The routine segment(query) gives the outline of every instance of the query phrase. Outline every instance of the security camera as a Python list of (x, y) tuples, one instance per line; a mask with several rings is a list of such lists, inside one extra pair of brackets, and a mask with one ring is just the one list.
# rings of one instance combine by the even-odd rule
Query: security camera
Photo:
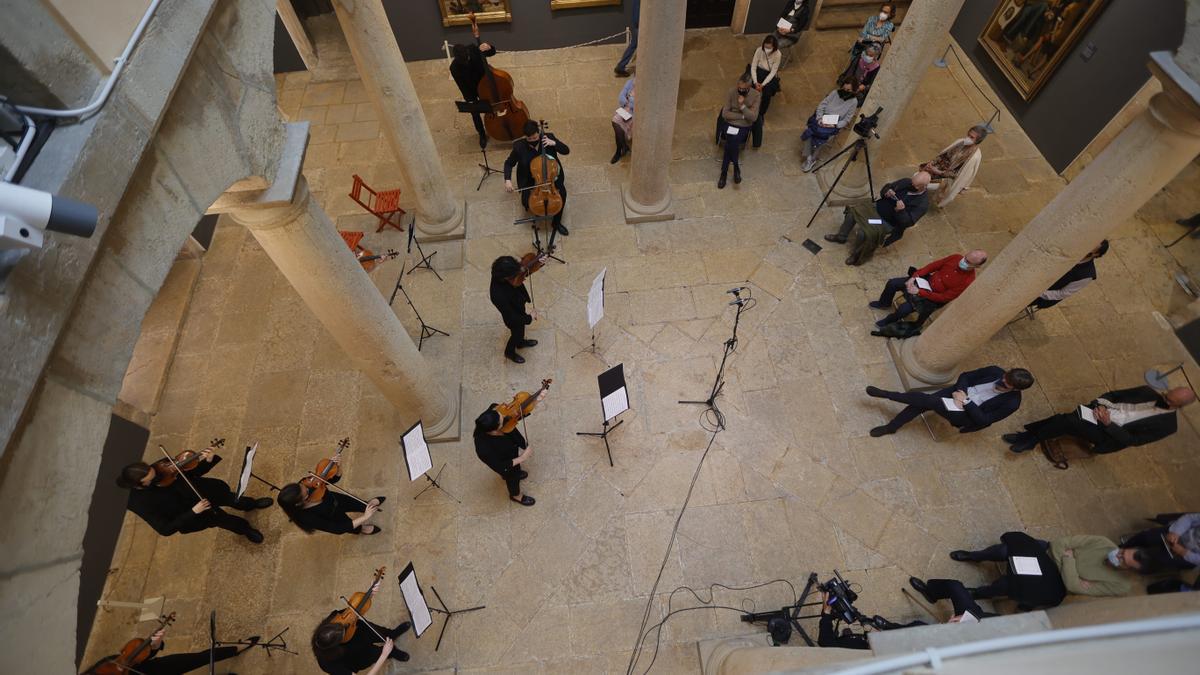
[(53, 231), (89, 239), (94, 232), (98, 222), (98, 211), (94, 206), (45, 192), (0, 181), (0, 249), (33, 249), (42, 247), (44, 240), (44, 231)]

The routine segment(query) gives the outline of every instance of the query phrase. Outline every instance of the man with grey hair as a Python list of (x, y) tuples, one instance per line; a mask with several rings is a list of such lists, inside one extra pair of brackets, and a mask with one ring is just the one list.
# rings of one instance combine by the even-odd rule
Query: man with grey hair
[(929, 190), (938, 192), (940, 198), (937, 204), (939, 208), (945, 207), (961, 192), (967, 189), (973, 181), (982, 160), (982, 153), (979, 147), (989, 134), (988, 129), (981, 125), (975, 125), (969, 129), (965, 137), (959, 139), (944, 149), (932, 160), (921, 165), (920, 170), (930, 173), (934, 182), (930, 183)]
[(931, 180), (930, 173), (919, 171), (909, 177), (882, 186), (879, 199), (873, 202), (865, 199), (846, 207), (842, 225), (836, 233), (823, 236), (827, 242), (846, 243), (851, 230), (857, 227), (849, 255), (845, 262), (848, 265), (861, 265), (871, 258), (876, 248), (889, 245), (903, 236), (903, 231), (914, 225), (927, 212), (929, 205), (928, 186)]

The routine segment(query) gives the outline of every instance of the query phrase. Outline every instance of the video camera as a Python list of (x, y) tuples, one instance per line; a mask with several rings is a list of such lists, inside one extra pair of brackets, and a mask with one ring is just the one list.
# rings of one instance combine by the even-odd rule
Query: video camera
[(883, 109), (880, 105), (872, 115), (866, 116), (860, 113), (860, 119), (853, 127), (853, 131), (858, 135), (865, 139), (873, 135), (877, 140), (879, 137), (875, 130), (879, 122), (879, 116)]
[(868, 617), (860, 612), (853, 604), (858, 598), (858, 594), (852, 590), (837, 570), (833, 570), (834, 577), (822, 584), (817, 584), (817, 588), (829, 596), (826, 603), (837, 620), (849, 624), (858, 624), (871, 627), (877, 630), (888, 630), (903, 627), (878, 615)]

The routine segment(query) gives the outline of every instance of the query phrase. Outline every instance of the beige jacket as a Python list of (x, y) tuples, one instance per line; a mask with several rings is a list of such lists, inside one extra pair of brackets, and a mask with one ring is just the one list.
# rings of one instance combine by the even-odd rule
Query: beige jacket
[(746, 128), (752, 126), (758, 118), (761, 94), (752, 87), (745, 96), (743, 104), (739, 105), (737, 87), (735, 86), (729, 92), (726, 103), (721, 112), (722, 117), (728, 124), (741, 128)]

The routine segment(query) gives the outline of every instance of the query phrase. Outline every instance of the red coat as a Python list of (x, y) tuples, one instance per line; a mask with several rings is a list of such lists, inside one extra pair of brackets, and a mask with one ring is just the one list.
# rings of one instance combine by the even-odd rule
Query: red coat
[(964, 257), (960, 254), (953, 254), (930, 263), (916, 271), (913, 276), (927, 278), (932, 290), (918, 290), (919, 296), (940, 304), (948, 303), (960, 295), (975, 280), (975, 270), (962, 271), (959, 267), (959, 261)]

